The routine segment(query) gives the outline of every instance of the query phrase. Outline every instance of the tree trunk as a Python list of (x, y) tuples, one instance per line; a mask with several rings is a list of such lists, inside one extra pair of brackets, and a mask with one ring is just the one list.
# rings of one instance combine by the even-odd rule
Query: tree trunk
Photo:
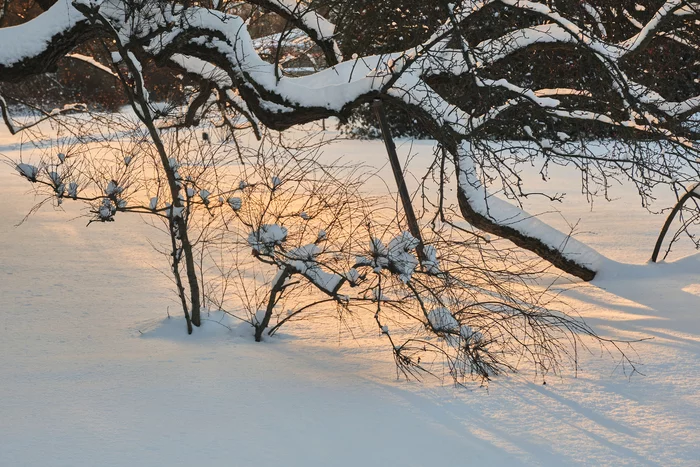
[(421, 262), (425, 260), (421, 231), (413, 207), (411, 198), (407, 188), (396, 149), (386, 117), (382, 101), (376, 98), (373, 102), (373, 107), (377, 116), (393, 173), (410, 233), (413, 237), (419, 241), (416, 251)]
[(191, 313), (191, 323), (196, 326), (201, 326), (200, 292), (192, 247), (188, 234), (187, 224), (184, 218), (184, 210), (179, 216), (175, 216), (175, 209), (184, 207), (179, 196), (180, 187), (175, 174), (175, 169), (170, 164), (168, 155), (153, 118), (145, 92), (145, 86), (139, 69), (130, 57), (125, 48), (117, 41), (117, 46), (135, 81), (132, 89), (123, 75), (118, 71), (120, 78), (126, 89), (137, 115), (147, 128), (158, 153), (165, 172), (172, 201), (171, 222), (176, 222), (185, 259), (185, 264), (190, 291)]
[(259, 343), (262, 339), (262, 335), (265, 329), (268, 327), (277, 298), (283, 287), (286, 280), (290, 275), (286, 268), (284, 269), (280, 269), (273, 283), (264, 318), (261, 323), (255, 323), (255, 341)]

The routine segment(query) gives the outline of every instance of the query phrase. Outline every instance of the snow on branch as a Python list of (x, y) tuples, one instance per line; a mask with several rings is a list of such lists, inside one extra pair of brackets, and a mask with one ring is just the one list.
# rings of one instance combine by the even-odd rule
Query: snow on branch
[(343, 57), (339, 47), (334, 39), (335, 25), (321, 15), (314, 9), (304, 4), (304, 2), (292, 0), (252, 0), (250, 2), (271, 10), (289, 20), (304, 32), (322, 48), (330, 65), (333, 65), (342, 61)]
[(16, 80), (21, 79), (27, 75), (27, 69), (31, 70), (29, 74), (34, 74), (46, 71), (60, 58), (81, 42), (92, 36), (93, 32), (84, 16), (74, 8), (71, 0), (58, 0), (50, 9), (24, 24), (0, 29), (0, 80)]
[(468, 142), (459, 147), (458, 175), (459, 197), (460, 204), (467, 220), (476, 226), (488, 231), (496, 230), (498, 234), (505, 237), (545, 258), (556, 266), (573, 273), (586, 280), (591, 280), (604, 261), (604, 257), (591, 248), (563, 233), (508, 202), (488, 193), (480, 179), (471, 156), (472, 150)]
[(102, 64), (93, 58), (93, 57), (82, 54), (76, 53), (70, 53), (65, 56), (88, 64), (98, 69), (99, 70), (118, 78), (118, 75), (110, 68)]

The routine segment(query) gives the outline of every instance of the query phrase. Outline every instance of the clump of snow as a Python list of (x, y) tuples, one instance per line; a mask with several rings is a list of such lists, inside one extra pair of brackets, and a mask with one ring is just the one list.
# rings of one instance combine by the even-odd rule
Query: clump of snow
[(174, 218), (181, 217), (183, 213), (185, 208), (181, 206), (180, 207), (176, 207), (169, 204), (167, 204), (167, 212), (169, 217)]
[(99, 208), (97, 214), (100, 221), (104, 222), (113, 221), (113, 217), (116, 212), (116, 207), (110, 198), (104, 197), (102, 203)]
[(157, 209), (158, 201), (158, 197), (152, 197), (150, 200), (149, 207), (151, 210), (155, 210)]
[(460, 327), (460, 334), (463, 339), (469, 344), (473, 346), (478, 345), (483, 341), (483, 335), (478, 331), (473, 330), (471, 327), (465, 324)]
[(235, 211), (239, 211), (242, 207), (242, 202), (241, 198), (237, 197), (231, 197), (228, 199), (228, 203), (233, 210)]
[(199, 193), (199, 195), (205, 205), (208, 205), (210, 201), (209, 202), (209, 197), (211, 193), (207, 190), (205, 189), (201, 189)]
[(359, 272), (354, 268), (351, 268), (348, 272), (345, 273), (345, 277), (351, 285), (356, 285), (360, 278), (360, 276)]
[(400, 279), (404, 282), (408, 282), (418, 264), (418, 260), (412, 252), (417, 247), (420, 242), (408, 232), (404, 231), (390, 241), (388, 248), (388, 260), (393, 271), (398, 274)]
[(16, 164), (16, 169), (19, 173), (19, 174), (23, 176), (32, 182), (36, 182), (39, 171), (37, 167), (29, 164), (24, 163)]
[(248, 242), (254, 250), (262, 254), (269, 255), (273, 254), (275, 246), (281, 245), (287, 239), (287, 230), (285, 227), (275, 224), (265, 224), (255, 231), (250, 233), (248, 237)]
[(431, 326), (435, 331), (442, 332), (454, 332), (460, 329), (460, 325), (459, 323), (448, 309), (443, 307), (439, 307), (430, 311), (428, 314), (428, 320)]
[(432, 275), (436, 275), (440, 273), (439, 264), (437, 258), (437, 251), (434, 245), (428, 245), (423, 248), (423, 251), (426, 259), (423, 261), (423, 265), (427, 273)]
[(59, 187), (62, 183), (62, 178), (60, 174), (54, 171), (47, 171), (48, 175), (54, 187)]
[(123, 187), (119, 186), (117, 182), (113, 180), (108, 183), (108, 185), (104, 191), (107, 196), (117, 195), (121, 193), (123, 191)]
[(321, 249), (315, 244), (309, 244), (290, 250), (287, 254), (288, 259), (307, 261), (313, 261), (321, 253)]
[(274, 190), (279, 187), (282, 183), (282, 181), (279, 177), (275, 176), (274, 175), (271, 179), (272, 185), (272, 189)]
[(324, 271), (317, 260), (318, 255), (323, 251), (315, 244), (309, 244), (290, 250), (286, 255), (289, 260), (289, 266), (295, 269), (298, 273), (302, 274), (318, 288), (327, 293), (332, 294), (336, 292), (344, 278), (341, 275)]
[(58, 153), (57, 156), (60, 162), (63, 163), (64, 163), (66, 156), (64, 153)]
[(380, 273), (384, 268), (388, 268), (391, 272), (398, 275), (400, 280), (404, 282), (408, 282), (419, 263), (413, 252), (420, 242), (409, 233), (404, 231), (392, 239), (387, 248), (379, 238), (371, 238), (369, 251), (371, 258), (357, 257), (356, 261), (358, 265), (373, 267), (376, 273)]
[(78, 184), (75, 182), (71, 182), (68, 187), (68, 194), (71, 198), (75, 199), (77, 198), (78, 188)]

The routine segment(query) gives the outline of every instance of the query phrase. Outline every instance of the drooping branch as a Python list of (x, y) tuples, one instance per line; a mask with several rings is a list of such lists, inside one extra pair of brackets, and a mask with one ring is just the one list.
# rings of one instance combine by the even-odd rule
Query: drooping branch
[(559, 269), (588, 282), (594, 279), (603, 257), (592, 249), (567, 235), (555, 229), (533, 216), (499, 198), (488, 194), (474, 172), (467, 149), (462, 148), (463, 155), (457, 163), (459, 172), (458, 192), (457, 193), (460, 210), (465, 219), (475, 227), (511, 241), (520, 247), (533, 252)]

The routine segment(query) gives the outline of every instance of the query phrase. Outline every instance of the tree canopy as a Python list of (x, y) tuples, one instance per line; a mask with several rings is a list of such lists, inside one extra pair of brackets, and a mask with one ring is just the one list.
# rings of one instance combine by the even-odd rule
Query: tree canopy
[[(698, 115), (700, 100), (698, 28), (700, 5), (690, 0), (599, 1), (547, 0), (472, 0), (428, 5), (424, 2), (354, 2), (270, 0), (192, 4), (188, 2), (59, 0), (36, 18), (17, 26), (0, 28), (0, 81), (11, 82), (52, 70), (58, 61), (83, 43), (98, 40), (110, 53), (111, 63), (105, 64), (118, 72), (125, 61), (134, 64), (123, 71), (142, 81), (145, 63), (175, 68), (201, 85), (177, 125), (193, 125), (202, 119), (242, 114), (253, 127), (279, 130), (333, 116), (346, 120), (357, 107), (379, 99), (408, 109), (443, 149), (441, 156), (454, 170), (462, 216), (475, 227), (506, 238), (534, 252), (561, 269), (588, 280), (595, 276), (598, 254), (520, 210), (517, 199), (531, 195), (518, 167), (533, 163), (535, 154), (545, 156), (539, 170), (545, 179), (552, 164), (574, 166), (582, 172), (582, 190), (588, 194), (605, 193), (612, 180), (628, 180), (637, 185), (644, 203), (653, 198), (652, 188), (662, 183), (683, 194), (688, 183), (698, 181)], [(297, 28), (320, 50), (317, 71), (299, 77), (279, 66), (279, 55), (262, 57), (249, 29), (260, 12), (278, 15), (283, 32)], [(7, 125), (14, 128), (5, 100), (0, 102)], [(491, 196), (490, 186), (516, 204)]]

